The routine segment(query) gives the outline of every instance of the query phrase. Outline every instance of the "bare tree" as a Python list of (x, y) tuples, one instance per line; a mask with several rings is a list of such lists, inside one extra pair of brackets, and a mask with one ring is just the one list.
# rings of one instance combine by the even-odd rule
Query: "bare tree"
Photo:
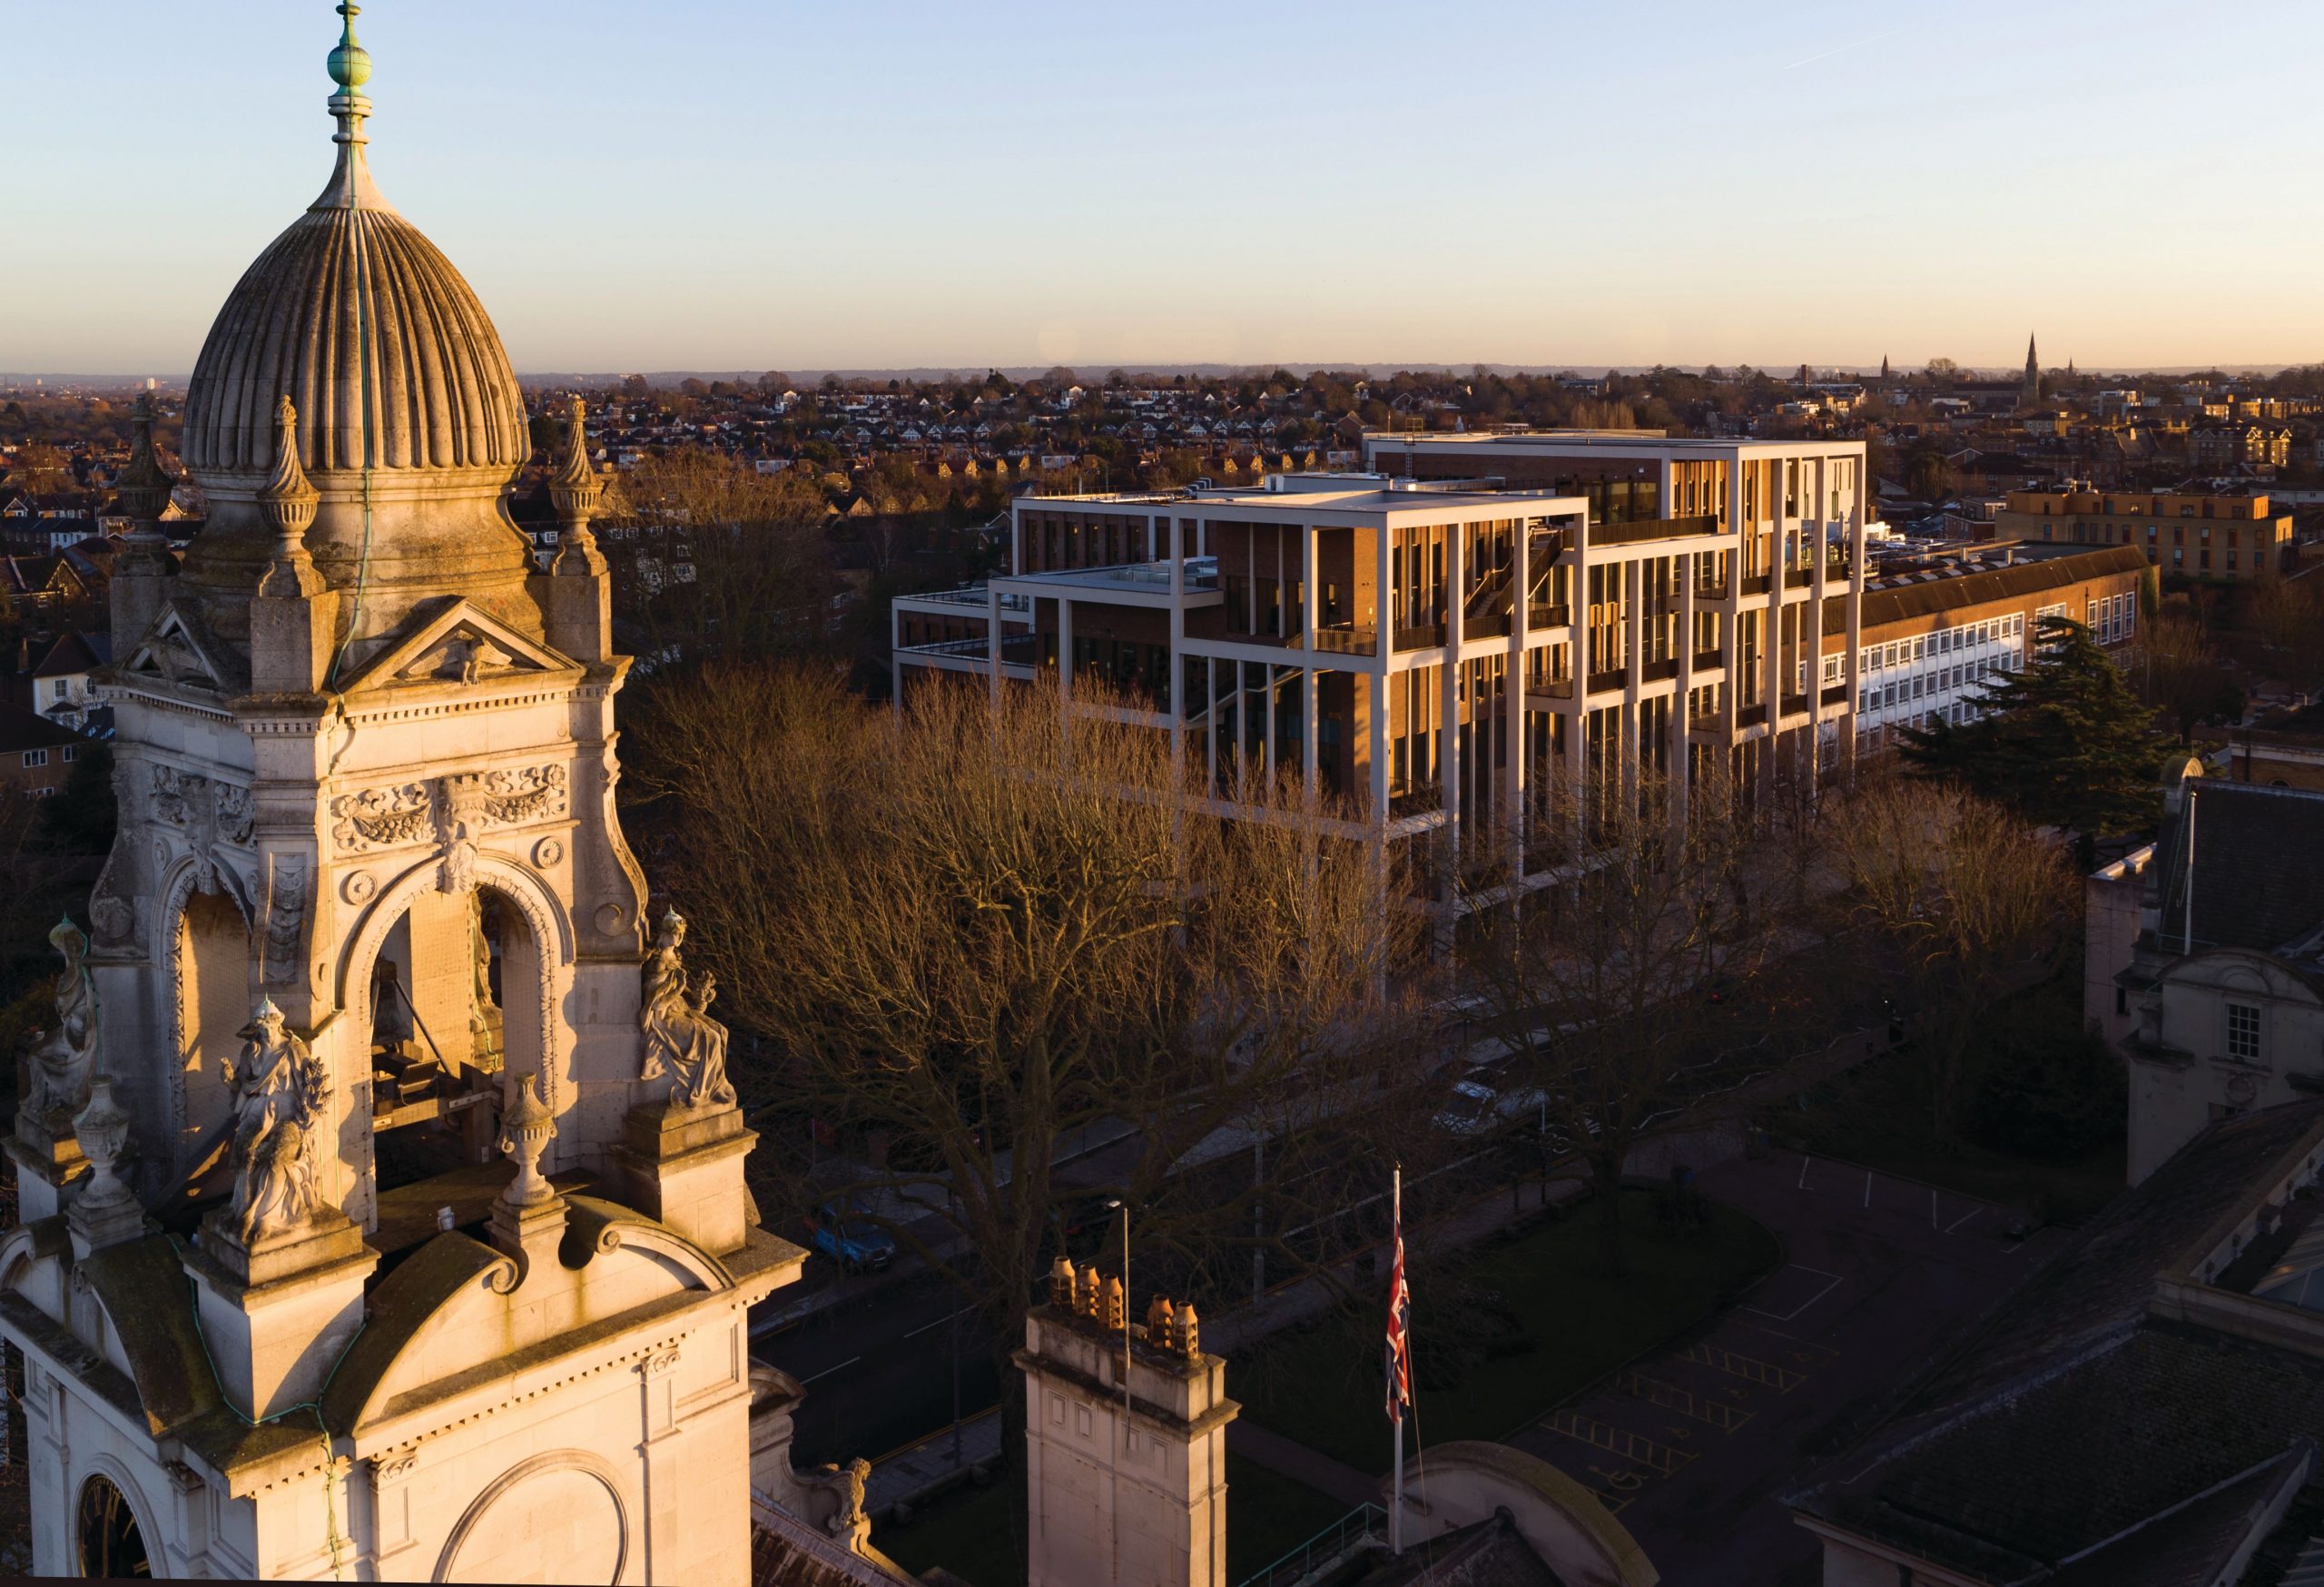
[(1648, 773), (1632, 793), (1592, 789), (1586, 803), (1571, 786), (1559, 786), (1537, 805), (1527, 843), (1528, 864), (1547, 884), (1512, 887), (1502, 863), (1469, 864), (1460, 892), (1471, 912), (1460, 971), (1512, 1054), (1510, 1078), (1557, 1148), (1574, 1151), (1586, 1165), (1597, 1198), (1601, 1265), (1610, 1273), (1623, 1267), (1619, 1191), (1640, 1148), (1653, 1139), (1704, 1128), (1731, 1115), (1726, 1098), (1737, 1082), (1776, 1061), (1766, 1042), (1773, 1020), (1797, 1023), (1801, 1001), (1785, 983), (1783, 951), (1797, 947), (1803, 888), (1791, 823), (1747, 813), (1722, 780), (1703, 777), (1686, 794)]
[(2065, 851), (2017, 816), (1949, 783), (1887, 776), (1865, 782), (1829, 813), (1831, 845), (1847, 886), (1838, 904), (1844, 917), (1891, 952), (1918, 1029), (1932, 1127), (1941, 1139), (1954, 1138), (1963, 1111), (1968, 1056), (1997, 999), (2046, 978), (2078, 935), (2078, 890)]
[(2292, 578), (2272, 572), (2260, 579), (2250, 593), (2250, 615), (2252, 629), (2270, 661), (2296, 688), (2312, 688), (2324, 680), (2324, 582), (2312, 576)]
[(2132, 674), (2146, 704), (2162, 713), (2183, 744), (2188, 741), (2193, 726), (2209, 716), (2234, 713), (2241, 705), (2241, 695), (2230, 678), (2201, 624), (2191, 616), (2165, 613), (2148, 621), (2140, 632)]
[(691, 446), (652, 459), (612, 480), (600, 539), (615, 567), (615, 618), (628, 645), (655, 665), (716, 656), (764, 657), (803, 654), (822, 647), (828, 636), (836, 583), (822, 543), (825, 505), (820, 484), (804, 469), (763, 475), (741, 459)]
[[(867, 709), (825, 679), (799, 672), (721, 665), (657, 695), (635, 728), (632, 780), (655, 798), (665, 877), (735, 1018), (775, 1054), (737, 1075), (756, 1116), (890, 1147), (812, 1180), (793, 1156), (761, 1149), (779, 1194), (803, 1208), (836, 1194), (855, 1198), (985, 1313), (1001, 1379), (1058, 1244), (1059, 1207), (1107, 1195), (1130, 1204), (1142, 1278), (1172, 1274), (1212, 1305), (1254, 1254), (1304, 1261), (1327, 1254), (1316, 1231), (1363, 1170), (1379, 1178), (1418, 1109), (1391, 1105), (1415, 1060), (1408, 1008), (1386, 989), (1408, 936), (1371, 853), (1294, 796), (1267, 801), (1263, 819), (1222, 821), (1171, 757), (1167, 734), (1128, 722), (1083, 680), (1070, 709), (1049, 688), (991, 699), (981, 685), (919, 690), (902, 711)], [(1057, 1165), (1078, 1144), (1117, 1139), (1068, 1184)], [(1242, 1168), (1255, 1144), (1267, 1155), (1263, 1184)], [(1002, 1395), (1011, 1451), (1022, 1397)]]

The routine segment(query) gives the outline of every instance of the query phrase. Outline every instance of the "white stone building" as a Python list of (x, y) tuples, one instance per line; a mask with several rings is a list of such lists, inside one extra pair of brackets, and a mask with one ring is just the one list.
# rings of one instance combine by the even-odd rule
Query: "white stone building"
[(120, 836), (90, 902), (93, 943), (67, 922), (54, 936), (68, 971), (10, 1139), (23, 1222), (0, 1243), (0, 1334), (24, 1355), (35, 1569), (43, 1573), (367, 1580), (741, 1582), (753, 1569), (747, 1306), (796, 1275), (804, 1254), (758, 1228), (742, 1172), (753, 1139), (724, 1076), (724, 1032), (682, 963), (683, 922), (653, 923), (615, 817), (614, 702), (629, 664), (611, 650), (605, 566), (587, 527), (598, 496), (575, 426), (554, 491), (563, 534), (553, 568), (535, 574), (504, 498), (528, 447), (520, 394), (489, 318), (449, 263), (382, 199), (365, 165), (368, 63), (349, 29), (330, 58), (338, 163), (322, 195), (244, 274), (210, 332), (191, 385), (183, 454), (212, 505), (208, 526), (176, 566), (159, 527), (170, 496), (144, 429), (122, 498), (136, 525), (113, 585), (114, 658), (95, 686), (115, 715)]
[(2085, 1017), (2124, 1057), (2129, 1082), (2128, 1180), (2139, 1185), (2213, 1120), (2324, 1093), (2324, 794), (2204, 778), (2192, 760), (2167, 793), (2165, 821), (2154, 844), (2100, 871), (2087, 882)]

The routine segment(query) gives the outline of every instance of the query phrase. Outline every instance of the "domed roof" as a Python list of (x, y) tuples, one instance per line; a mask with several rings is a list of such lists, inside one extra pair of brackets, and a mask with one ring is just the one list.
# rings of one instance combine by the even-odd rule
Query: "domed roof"
[(513, 475), (529, 452), (523, 400), (506, 351), (479, 300), (446, 256), (381, 198), (366, 168), (359, 114), (342, 114), (338, 168), (324, 192), (244, 272), (209, 332), (192, 376), (184, 424), (183, 457), (197, 477), (207, 471), (265, 471), (272, 460), (274, 411), (288, 395), (302, 417), (302, 461), (311, 473), (362, 468), (368, 460), (375, 469), (500, 469)]
[(335, 186), (275, 241), (243, 274), (209, 332), (192, 379), (184, 423), (182, 457), (193, 471), (263, 471), (271, 465), (275, 406), (287, 394), (302, 415), (303, 462), (311, 472), (361, 468), (368, 461), (382, 469), (500, 468), (513, 474), (528, 454), (523, 401), (507, 354), (479, 300), (445, 256), (424, 235), (383, 202), (342, 202), (349, 185)]
[(317, 514), (301, 538), (329, 587), (344, 595), (340, 659), (356, 664), (427, 600), (458, 594), (527, 634), (539, 631), (538, 607), (527, 592), (532, 548), (508, 518), (504, 494), (530, 453), (525, 403), (501, 341), (478, 297), (443, 254), (382, 198), (367, 168), (365, 123), (371, 104), (356, 91), (370, 76), (370, 58), (354, 40), (352, 3), (339, 7), (348, 25), (330, 58), (338, 163), (326, 190), (245, 271), (212, 325), (197, 362), (188, 398), (181, 451), (209, 501), (208, 523), (187, 551), (180, 574), (214, 634), (236, 647), (248, 642), (250, 596), (274, 559), (275, 537), (261, 493), (276, 460), (276, 413), (286, 397), (295, 408), (298, 459), (317, 494)]

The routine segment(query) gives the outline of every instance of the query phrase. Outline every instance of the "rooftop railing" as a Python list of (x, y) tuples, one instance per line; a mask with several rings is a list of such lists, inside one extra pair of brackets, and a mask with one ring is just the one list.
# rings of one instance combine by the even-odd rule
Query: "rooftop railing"
[(1314, 648), (1321, 652), (1370, 656), (1376, 652), (1376, 628), (1371, 626), (1351, 625), (1320, 626), (1314, 630)]
[(1377, 1505), (1364, 1503), (1245, 1581), (1239, 1587), (1286, 1587), (1320, 1578), (1321, 1573), (1346, 1561), (1364, 1548), (1387, 1544), (1387, 1513)]

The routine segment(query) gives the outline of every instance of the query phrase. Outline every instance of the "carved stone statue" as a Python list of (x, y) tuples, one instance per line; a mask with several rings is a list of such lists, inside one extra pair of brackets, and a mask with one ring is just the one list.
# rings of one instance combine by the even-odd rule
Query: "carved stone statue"
[(486, 1073), (498, 1072), (503, 1066), (505, 1048), (505, 1014), (494, 997), (491, 984), (492, 946), (485, 932), (481, 908), (471, 907), (472, 973), (469, 1018), (471, 1066)]
[(235, 1183), (231, 1212), (245, 1247), (298, 1229), (321, 1205), (316, 1167), (324, 1102), (330, 1091), (328, 1075), (305, 1041), (286, 1028), (283, 1016), (269, 999), (262, 1000), (251, 1023), (240, 1032), (244, 1043), (239, 1059), (226, 1060), (224, 1077), (231, 1099), (234, 1131), (231, 1159)]
[(869, 1537), (870, 1524), (865, 1510), (866, 1485), (871, 1470), (870, 1462), (858, 1457), (843, 1466), (826, 1464), (803, 1479), (803, 1485), (825, 1490), (836, 1505), (824, 1523), (827, 1533), (854, 1552), (861, 1552)]
[(32, 1050), (32, 1113), (44, 1119), (57, 1109), (77, 1111), (87, 1099), (89, 1074), (96, 1046), (96, 1014), (93, 984), (84, 963), (89, 941), (67, 917), (50, 932), (48, 940), (65, 961), (55, 995), (57, 1024), (36, 1042)]
[(670, 1101), (681, 1109), (734, 1106), (737, 1098), (724, 1073), (729, 1031), (705, 1012), (715, 993), (715, 977), (704, 973), (698, 990), (691, 991), (680, 954), (687, 927), (675, 910), (665, 913), (645, 966), (641, 1020), (645, 1044), (639, 1079), (652, 1081), (666, 1073), (671, 1077)]

